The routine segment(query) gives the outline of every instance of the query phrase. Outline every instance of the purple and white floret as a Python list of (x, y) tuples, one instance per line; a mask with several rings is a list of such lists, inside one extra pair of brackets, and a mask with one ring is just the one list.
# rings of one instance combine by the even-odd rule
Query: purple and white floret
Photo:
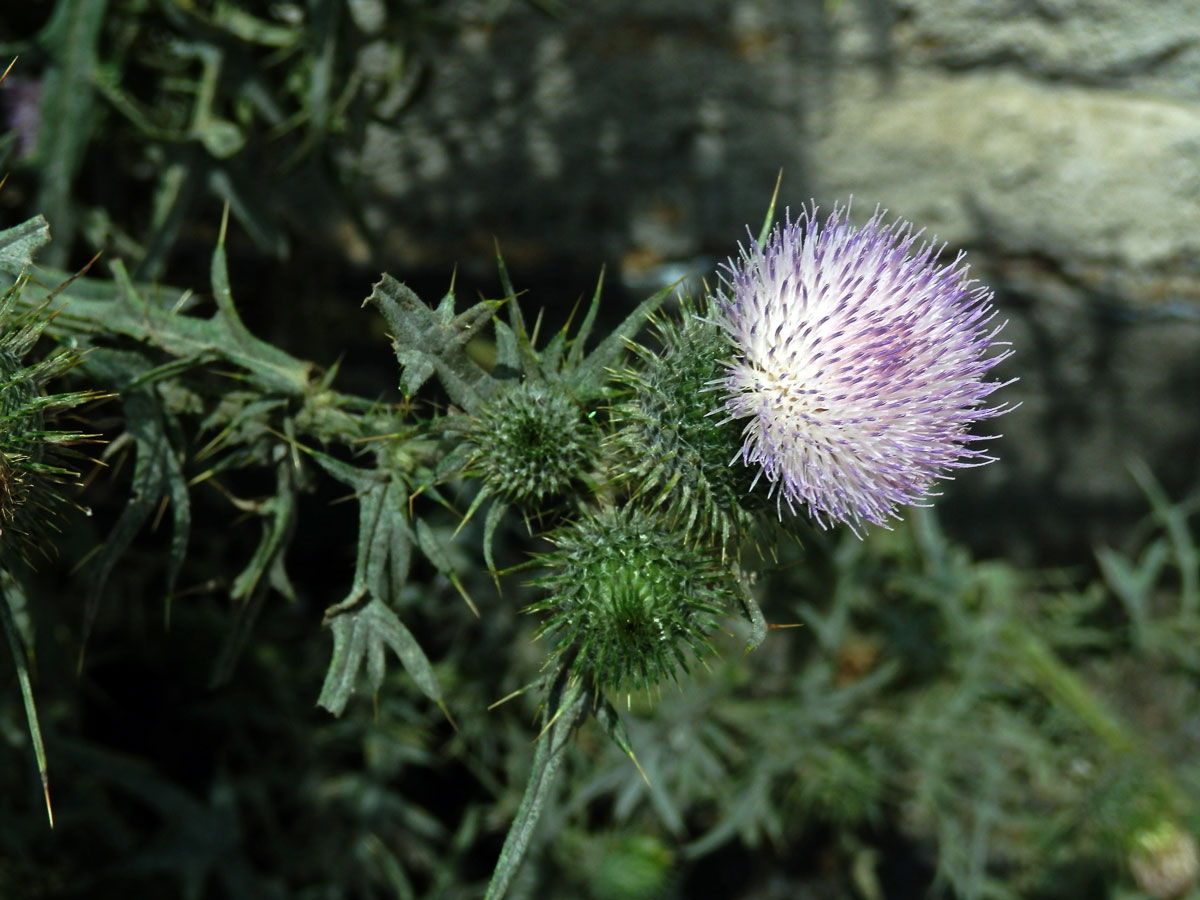
[(763, 247), (754, 241), (726, 266), (719, 318), (736, 351), (714, 388), (723, 394), (725, 420), (745, 420), (742, 448), (732, 462), (760, 468), (755, 478), (766, 477), (780, 512), (806, 506), (821, 527), (843, 521), (859, 534), (867, 522), (886, 526), (902, 505), (922, 505), (938, 479), (948, 478), (951, 470), (994, 461), (974, 444), (987, 438), (971, 434), (972, 424), (1008, 412), (1007, 405), (987, 406), (988, 397), (1004, 383), (986, 380), (989, 371), (1012, 352), (995, 339), (1004, 324), (993, 326), (992, 292), (969, 279), (961, 252), (950, 264), (938, 263), (939, 246), (917, 242), (921, 235), (902, 219), (887, 223), (879, 209), (860, 229), (848, 223), (848, 209), (836, 207), (823, 225), (817, 222), (815, 204), (773, 231)]

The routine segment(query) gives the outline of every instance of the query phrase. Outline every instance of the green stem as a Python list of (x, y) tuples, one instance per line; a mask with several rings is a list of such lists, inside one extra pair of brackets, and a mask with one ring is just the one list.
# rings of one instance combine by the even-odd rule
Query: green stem
[(540, 817), (550, 796), (573, 731), (580, 724), (590, 708), (589, 696), (580, 680), (569, 678), (570, 663), (559, 666), (545, 709), (547, 722), (539, 736), (529, 780), (516, 816), (507, 836), (485, 896), (485, 900), (501, 900), (520, 867)]
[(1019, 627), (1012, 629), (1011, 647), (1017, 654), (1030, 681), (1050, 699), (1064, 706), (1116, 754), (1128, 754), (1137, 750), (1137, 742), (1114, 714), (1096, 696), (1071, 668), (1066, 665), (1043, 641)]

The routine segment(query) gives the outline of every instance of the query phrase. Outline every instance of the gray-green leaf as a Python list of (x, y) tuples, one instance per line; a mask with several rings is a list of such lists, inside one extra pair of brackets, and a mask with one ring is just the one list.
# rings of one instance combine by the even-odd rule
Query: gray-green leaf
[(412, 634), (391, 609), (378, 599), (373, 599), (363, 607), (335, 616), (331, 623), (334, 641), (333, 656), (317, 703), (335, 715), (341, 715), (354, 691), (360, 669), (366, 661), (371, 689), (376, 692), (381, 686), (384, 674), (383, 660), (385, 646), (393, 650), (422, 693), (442, 707), (442, 696), (431, 663)]
[(378, 305), (392, 332), (394, 350), (403, 369), (401, 387), (407, 395), (412, 396), (435, 372), (452, 401), (468, 411), (476, 409), (491, 377), (466, 354), (465, 346), (489, 321), (499, 304), (495, 301), (482, 301), (455, 317), (452, 298), (431, 310), (412, 290), (386, 273), (375, 286), (367, 301)]
[(13, 275), (20, 275), (23, 270), (32, 264), (33, 255), (50, 242), (49, 226), (44, 216), (38, 215), (20, 224), (0, 231), (0, 270)]

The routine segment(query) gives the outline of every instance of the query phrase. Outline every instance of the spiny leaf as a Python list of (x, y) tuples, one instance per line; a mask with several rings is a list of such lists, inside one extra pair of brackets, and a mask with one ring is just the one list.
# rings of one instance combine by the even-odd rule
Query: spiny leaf
[(479, 407), (483, 394), (488, 392), (489, 375), (466, 354), (465, 346), (488, 322), (499, 305), (498, 301), (482, 301), (457, 316), (453, 315), (453, 296), (448, 294), (435, 310), (428, 308), (408, 286), (385, 274), (364, 303), (377, 303), (392, 332), (394, 348), (402, 368), (401, 387), (407, 395), (412, 396), (435, 372), (453, 402), (470, 412)]
[[(98, 611), (102, 593), (116, 564), (164, 497), (177, 498), (186, 491), (183, 475), (155, 401), (142, 390), (126, 395), (124, 406), (127, 432), (135, 441), (136, 457), (129, 499), (93, 565), (93, 569), (84, 603), (83, 642), (85, 646)], [(177, 571), (179, 548), (186, 546), (187, 535), (174, 534), (168, 564), (173, 571)], [(177, 528), (186, 528), (190, 520), (190, 513), (176, 511), (174, 523)], [(95, 367), (106, 361), (106, 357), (96, 350), (89, 361)], [(114, 359), (106, 364), (116, 367), (122, 364)]]
[(650, 781), (635, 755), (632, 744), (616, 710), (608, 699), (601, 694), (594, 705), (593, 712), (595, 720), (609, 737), (627, 756), (637, 769), (648, 788)]
[[(496, 378), (513, 377), (523, 374), (528, 375), (522, 365), (522, 355), (518, 346), (518, 338), (512, 327), (498, 319), (494, 323), (494, 328), (496, 339), (496, 364), (491, 375)], [(510, 308), (516, 304), (510, 304)]]
[(415, 524), (416, 538), (422, 552), (441, 574), (445, 576), (456, 588), (476, 617), (480, 615), (478, 608), (467, 593), (452, 565), (447, 547), (438, 535), (429, 527), (424, 519), (418, 519)]
[(274, 559), (286, 550), (286, 539), (294, 521), (296, 510), (295, 486), (290, 475), (291, 463), (287, 460), (277, 465), (277, 478), (276, 493), (258, 506), (263, 520), (260, 540), (248, 564), (234, 580), (230, 590), (230, 599), (243, 600), (249, 597)]
[(508, 308), (511, 329), (515, 335), (526, 335), (525, 325), (520, 305), (516, 301), (516, 293), (510, 276), (500, 250), (499, 241), (495, 240), (495, 253), (497, 268), (504, 296), (509, 299)]
[(485, 563), (494, 580), (499, 595), (500, 586), (493, 555), (493, 544), (496, 531), (509, 507), (507, 503), (496, 497), (492, 504), (485, 519), (483, 538), (483, 552)]
[(13, 275), (20, 275), (32, 262), (35, 253), (50, 242), (49, 226), (44, 216), (39, 215), (20, 224), (0, 231), (0, 270)]
[(296, 520), (297, 488), (292, 460), (285, 459), (276, 464), (276, 493), (258, 508), (264, 517), (260, 540), (248, 564), (233, 582), (229, 592), (231, 599), (245, 601), (236, 606), (233, 621), (215, 662), (209, 684), (214, 688), (228, 682), (261, 612), (268, 592), (259, 585), (263, 575), (268, 574), (268, 583), (290, 589), (290, 581), (280, 571)]
[(598, 313), (605, 272), (602, 267), (590, 305), (584, 319), (572, 340), (566, 361), (566, 368), (576, 368), (583, 361), (586, 342), (590, 334)]
[(360, 498), (360, 513), (358, 555), (352, 594), (359, 597), (368, 594), (372, 597), (385, 600), (398, 597), (407, 576), (411, 558), (412, 533), (406, 520), (408, 489), (402, 482), (391, 480), (375, 485)]
[(4, 573), (0, 573), (0, 617), (17, 674), (25, 709), (30, 736), (43, 789), (49, 823), (52, 829), (54, 823), (48, 785), (48, 768), (27, 663), (25, 651), (17, 631), (8, 594), (2, 583)]
[(674, 289), (676, 285), (669, 285), (640, 303), (637, 308), (600, 343), (569, 377), (573, 392), (581, 401), (591, 400), (601, 393), (606, 370), (615, 366), (625, 348), (625, 342), (632, 339), (642, 327), (647, 319), (654, 314)]
[(565, 329), (555, 334), (539, 354), (542, 369), (546, 372), (553, 372), (559, 370), (563, 354), (567, 346), (567, 337)]
[(296, 360), (272, 345), (254, 337), (244, 325), (235, 307), (230, 286), (224, 243), (230, 209), (227, 205), (223, 214), (219, 240), (213, 254), (210, 269), (211, 285), (219, 313), (211, 320), (225, 332), (218, 345), (223, 350), (231, 346), (238, 348), (242, 356), (254, 361), (256, 365), (246, 367), (270, 376), (265, 386), (269, 389), (291, 394), (302, 393), (308, 381), (306, 366), (300, 370), (304, 373), (297, 379)]
[[(74, 279), (56, 295), (63, 303), (46, 330), (56, 336), (72, 335), (86, 345), (98, 334), (121, 335), (155, 347), (172, 356), (186, 360), (223, 359), (247, 371), (246, 381), (263, 392), (294, 396), (305, 394), (312, 365), (294, 358), (270, 344), (259, 340), (241, 326), (240, 318), (227, 314), (232, 306), (222, 249), (214, 259), (214, 280), (221, 310), (209, 320), (182, 313), (191, 294), (172, 290), (160, 296), (156, 288), (135, 284), (119, 260), (111, 262), (112, 281), (81, 278)], [(61, 283), (69, 278), (59, 271), (35, 269), (40, 283)], [(84, 360), (85, 367), (91, 365), (90, 353)]]
[(383, 656), (385, 646), (396, 653), (405, 669), (425, 696), (444, 708), (441, 691), (431, 664), (415, 638), (390, 608), (378, 599), (373, 599), (361, 608), (336, 614), (329, 623), (335, 640), (333, 654), (317, 704), (335, 715), (341, 715), (354, 691), (359, 670), (366, 661), (372, 690), (377, 691), (381, 687), (384, 673)]

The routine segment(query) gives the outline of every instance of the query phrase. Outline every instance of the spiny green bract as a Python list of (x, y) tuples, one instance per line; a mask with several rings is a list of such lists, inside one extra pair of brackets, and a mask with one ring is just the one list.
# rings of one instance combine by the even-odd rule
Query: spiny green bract
[(552, 571), (536, 582), (548, 592), (547, 598), (528, 607), (529, 611), (551, 614), (537, 634), (555, 642), (547, 660), (569, 659), (575, 673), (590, 680), (596, 686), (618, 690), (645, 689), (668, 678), (675, 680), (689, 669), (690, 657), (712, 652), (709, 636), (740, 594), (736, 576), (713, 550), (684, 541), (683, 536), (654, 516), (636, 507), (608, 508), (589, 514), (551, 537), (556, 549), (540, 560)]
[(740, 463), (731, 464), (741, 449), (740, 427), (735, 423), (722, 421), (719, 398), (712, 392), (712, 383), (723, 375), (722, 361), (732, 352), (718, 325), (703, 318), (703, 309), (685, 300), (680, 322), (662, 321), (656, 326), (661, 348), (657, 353), (641, 346), (635, 348), (642, 366), (619, 373), (630, 393), (613, 411), (619, 428), (611, 443), (622, 464), (620, 477), (628, 483), (634, 496), (661, 510), (665, 518), (690, 537), (699, 537), (733, 552), (757, 522), (753, 511), (764, 505), (761, 497), (751, 490), (754, 474)]
[(537, 506), (546, 500), (565, 494), (591, 467), (592, 450), (597, 442), (591, 425), (579, 404), (557, 382), (531, 381), (509, 382), (490, 399), (475, 418), (464, 436), (471, 452), (464, 470), (480, 476), (488, 492), (525, 506)]
[(14, 554), (22, 557), (33, 547), (46, 554), (44, 535), (57, 507), (62, 504), (61, 485), (76, 478), (76, 473), (65, 465), (66, 446), (91, 436), (70, 432), (46, 429), (44, 420), (95, 395), (90, 393), (46, 394), (46, 382), (76, 365), (77, 355), (65, 350), (54, 351), (42, 360), (27, 365), (22, 361), (39, 337), (45, 323), (38, 310), (17, 314), (14, 306), (24, 282), (19, 280), (0, 300), (0, 566), (7, 564)]

